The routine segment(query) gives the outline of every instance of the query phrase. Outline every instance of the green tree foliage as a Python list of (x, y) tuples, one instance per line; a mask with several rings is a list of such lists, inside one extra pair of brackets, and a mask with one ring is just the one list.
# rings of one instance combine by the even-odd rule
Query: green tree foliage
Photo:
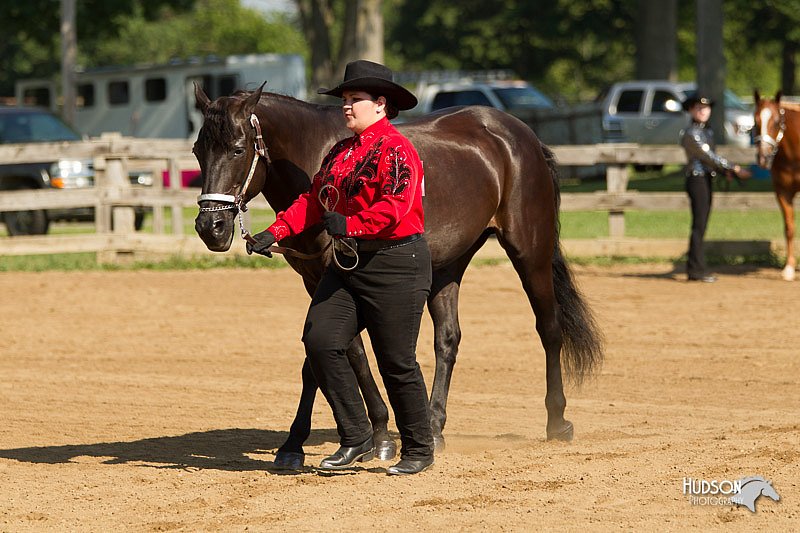
[[(387, 45), (387, 60), (393, 68), (404, 70), (457, 69), (511, 69), (552, 95), (559, 95), (570, 101), (591, 99), (612, 82), (635, 78), (635, 30), (636, 0), (497, 0), (493, 2), (482, 0), (385, 0)], [(724, 5), (724, 35), (728, 86), (740, 94), (750, 94), (755, 85), (771, 93), (781, 85), (781, 55), (787, 42), (800, 43), (800, 0), (768, 0), (764, 2), (745, 0), (725, 0)], [(678, 79), (693, 81), (696, 77), (696, 2), (701, 0), (678, 0)]]
[[(280, 14), (266, 18), (262, 13), (242, 7), (238, 0), (77, 0), (77, 20), (79, 64), (86, 67), (126, 64), (165, 62), (172, 58), (214, 54), (285, 52), (306, 53), (307, 48), (297, 24)], [(13, 96), (15, 80), (23, 78), (52, 78), (60, 73), (60, 0), (0, 0), (0, 29), (4, 37), (0, 41), (0, 95)]]
[[(60, 69), (60, 0), (0, 0), (0, 32), (4, 36), (0, 41), (0, 95), (13, 95), (15, 80), (21, 78), (48, 78), (54, 76)], [(175, 11), (187, 10), (195, 0), (116, 0), (112, 2), (104, 0), (78, 0), (77, 5), (77, 23), (79, 43), (89, 46), (94, 42), (105, 39), (114, 39), (119, 28), (113, 23), (120, 15), (138, 10), (146, 20), (154, 20), (166, 6)]]
[(548, 2), (533, 2), (525, 0), (464, 0), (456, 3), (442, 0), (394, 0), (392, 7), (396, 14), (387, 23), (388, 47), (392, 58), (403, 58), (404, 68), (423, 69), (513, 69), (517, 74), (538, 84), (546, 90), (557, 92), (570, 99), (584, 99), (595, 95), (598, 88), (615, 79), (620, 79), (633, 71), (635, 47), (632, 30), (636, 6), (635, 1), (589, 0), (556, 0)]
[(119, 32), (118, 38), (98, 40), (93, 48), (83, 47), (80, 53), (85, 65), (92, 66), (115, 64), (164, 63), (173, 58), (184, 58), (193, 56), (280, 52), (305, 54), (307, 48), (300, 31), (282, 14), (270, 15), (268, 19), (260, 13), (241, 6), (239, 0), (197, 0), (190, 12), (177, 12), (164, 7), (158, 21), (150, 21), (140, 8), (132, 13), (118, 16), (114, 22)]

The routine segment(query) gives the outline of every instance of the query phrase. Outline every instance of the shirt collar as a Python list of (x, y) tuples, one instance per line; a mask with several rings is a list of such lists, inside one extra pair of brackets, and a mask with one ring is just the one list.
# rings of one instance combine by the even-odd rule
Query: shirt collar
[(388, 130), (393, 127), (387, 117), (384, 117), (371, 125), (359, 134), (355, 134), (353, 138), (354, 143), (357, 147), (366, 143), (370, 143), (372, 140), (381, 136)]

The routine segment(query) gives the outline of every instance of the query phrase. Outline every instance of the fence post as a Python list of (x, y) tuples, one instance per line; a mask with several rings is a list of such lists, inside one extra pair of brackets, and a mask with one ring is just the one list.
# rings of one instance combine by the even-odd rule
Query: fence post
[(115, 236), (109, 249), (101, 250), (98, 254), (98, 263), (116, 263), (130, 261), (133, 257), (133, 251), (127, 247), (121, 245), (124, 241), (120, 237), (133, 235), (135, 231), (135, 217), (134, 208), (125, 206), (113, 207), (113, 204), (118, 202), (125, 197), (125, 191), (131, 188), (126, 163), (122, 157), (106, 157), (103, 179), (103, 198), (105, 203), (103, 207), (104, 216), (110, 219), (111, 231)]
[[(153, 232), (158, 235), (163, 235), (165, 232), (165, 222), (164, 209), (162, 205), (152, 205), (153, 228)], [(163, 173), (161, 168), (154, 172), (152, 188), (160, 192), (164, 190), (163, 178)], [(168, 166), (169, 160), (165, 160)]]
[[(172, 233), (175, 235), (184, 235), (184, 228), (182, 207), (179, 203), (175, 203), (171, 206), (172, 220)], [(179, 163), (177, 158), (169, 158), (170, 189), (177, 191), (181, 189), (182, 185), (182, 181)]]
[[(606, 182), (607, 180), (607, 192), (610, 194), (617, 194), (624, 193), (627, 188), (629, 178), (627, 165), (609, 165), (607, 168)], [(613, 209), (609, 211), (609, 235), (612, 239), (623, 238), (625, 234), (625, 227), (624, 210), (619, 210)]]
[[(124, 196), (124, 191), (130, 188), (130, 182), (128, 177), (127, 166), (121, 158), (113, 158), (106, 161), (106, 179), (115, 200), (118, 201), (120, 197)], [(112, 232), (118, 234), (132, 234), (135, 230), (135, 215), (133, 207), (112, 207)]]
[(111, 232), (111, 209), (108, 192), (109, 182), (107, 178), (107, 173), (106, 160), (105, 156), (96, 156), (93, 162), (95, 181), (96, 196), (97, 200), (95, 206), (95, 233), (102, 234)]

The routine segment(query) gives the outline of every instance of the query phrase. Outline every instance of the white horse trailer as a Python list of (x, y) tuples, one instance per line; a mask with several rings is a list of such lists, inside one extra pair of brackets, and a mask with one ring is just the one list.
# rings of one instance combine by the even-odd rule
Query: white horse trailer
[[(97, 136), (105, 132), (118, 132), (125, 136), (149, 138), (194, 138), (202, 124), (202, 116), (195, 106), (193, 82), (200, 83), (210, 98), (229, 95), (239, 89), (255, 89), (266, 80), (265, 90), (302, 99), (306, 99), (305, 65), (301, 56), (292, 54), (254, 54), (171, 62), (164, 65), (101, 68), (75, 72), (76, 100), (74, 127), (84, 135)], [(19, 105), (38, 105), (56, 110), (56, 83), (51, 80), (19, 80), (16, 85), (16, 99)]]

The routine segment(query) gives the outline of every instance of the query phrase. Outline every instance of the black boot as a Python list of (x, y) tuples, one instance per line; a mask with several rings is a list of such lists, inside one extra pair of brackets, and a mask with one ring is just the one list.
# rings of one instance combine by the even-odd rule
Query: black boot
[(352, 467), (357, 462), (364, 462), (373, 459), (375, 450), (372, 437), (371, 437), (361, 444), (353, 447), (348, 447), (342, 446), (332, 455), (322, 460), (320, 464), (319, 468), (323, 470), (338, 470)]
[(418, 460), (402, 459), (395, 465), (387, 469), (387, 475), (407, 475), (416, 474), (424, 471), (434, 464), (434, 460), (432, 456), (430, 458)]

